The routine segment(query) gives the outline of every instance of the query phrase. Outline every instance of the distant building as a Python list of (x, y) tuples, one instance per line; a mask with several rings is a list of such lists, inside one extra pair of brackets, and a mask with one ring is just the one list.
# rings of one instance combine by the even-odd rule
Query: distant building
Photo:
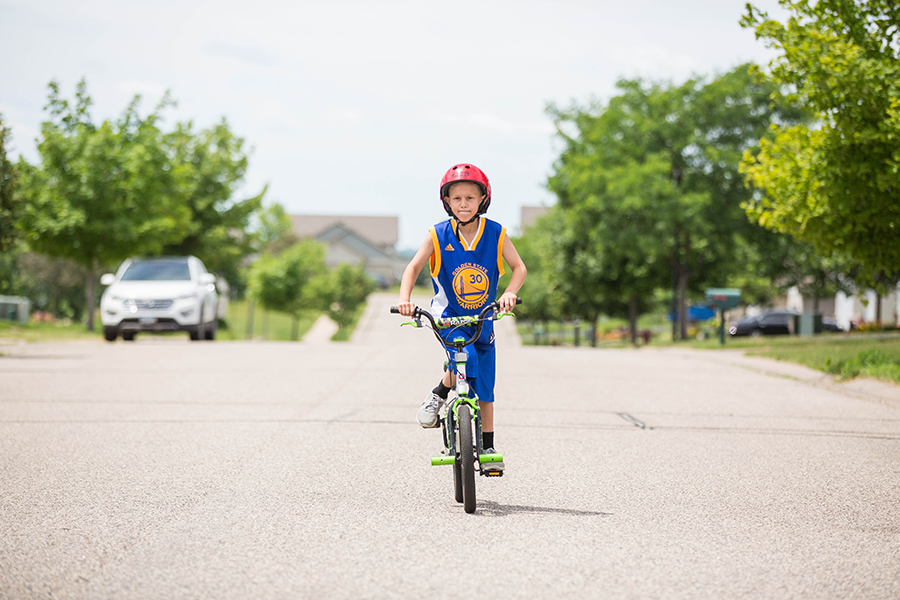
[(386, 286), (393, 285), (399, 281), (404, 266), (398, 258), (395, 246), (398, 240), (399, 222), (398, 217), (372, 216), (296, 215), (291, 215), (294, 233), (300, 238), (313, 238), (326, 247), (326, 264), (330, 269), (342, 264), (364, 264), (367, 274), (380, 284)]
[(549, 207), (537, 206), (523, 206), (521, 208), (520, 227), (523, 234), (526, 229), (534, 225), (535, 221), (549, 211)]

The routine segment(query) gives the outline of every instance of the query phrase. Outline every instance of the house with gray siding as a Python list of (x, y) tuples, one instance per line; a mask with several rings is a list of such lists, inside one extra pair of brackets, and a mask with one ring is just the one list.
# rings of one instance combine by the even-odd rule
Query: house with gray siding
[(363, 264), (369, 276), (382, 285), (388, 286), (399, 282), (405, 264), (400, 261), (395, 247), (398, 240), (399, 222), (398, 217), (378, 216), (297, 215), (290, 215), (294, 232), (299, 238), (313, 238), (326, 247), (326, 264), (330, 269), (342, 264)]

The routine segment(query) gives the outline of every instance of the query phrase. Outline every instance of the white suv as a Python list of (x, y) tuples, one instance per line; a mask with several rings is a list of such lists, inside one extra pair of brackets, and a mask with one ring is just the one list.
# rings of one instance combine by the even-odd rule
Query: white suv
[(215, 286), (216, 276), (208, 272), (200, 260), (192, 256), (142, 259), (134, 258), (126, 260), (115, 275), (109, 273), (101, 276), (101, 284), (108, 286), (101, 298), (101, 317), (106, 341), (114, 341), (120, 333), (125, 341), (133, 341), (137, 332), (188, 331), (191, 340), (213, 340), (217, 329), (217, 295)]

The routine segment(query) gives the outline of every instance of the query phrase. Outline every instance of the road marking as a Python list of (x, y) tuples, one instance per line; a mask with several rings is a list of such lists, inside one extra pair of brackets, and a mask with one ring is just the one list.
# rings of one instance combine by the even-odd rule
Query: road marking
[(640, 428), (649, 430), (650, 428), (645, 424), (626, 413), (618, 413), (618, 415), (627, 421)]

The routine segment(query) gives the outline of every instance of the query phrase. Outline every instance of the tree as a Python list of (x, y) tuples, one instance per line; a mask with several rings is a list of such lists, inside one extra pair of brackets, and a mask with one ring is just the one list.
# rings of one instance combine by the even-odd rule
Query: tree
[(293, 229), (293, 223), (283, 206), (274, 202), (271, 206), (264, 208), (256, 214), (254, 221), (253, 234), (259, 249), (266, 253), (277, 254), (300, 241)]
[(260, 210), (265, 188), (256, 196), (238, 201), (233, 200), (235, 189), (244, 177), (249, 160), (243, 149), (244, 139), (234, 136), (224, 118), (218, 125), (195, 133), (191, 122), (177, 125), (174, 131), (165, 135), (162, 139), (170, 158), (179, 197), (190, 212), (188, 228), (181, 238), (165, 246), (162, 253), (176, 255), (194, 255), (202, 259), (209, 270), (218, 273), (235, 284), (240, 280), (239, 270), (242, 259), (253, 251), (253, 237), (247, 232), (253, 216)]
[(817, 119), (813, 124), (774, 124), (774, 138), (762, 140), (759, 155), (746, 154), (741, 167), (750, 182), (765, 192), (746, 201), (746, 212), (763, 226), (811, 243), (822, 257), (844, 252), (858, 266), (857, 283), (885, 288), (900, 277), (900, 130), (900, 13), (894, 0), (779, 0), (779, 4), (793, 13), (785, 25), (750, 5), (741, 22), (744, 27), (755, 28), (756, 37), (781, 53), (769, 64), (771, 82), (792, 91), (789, 100), (814, 112)]
[(58, 84), (51, 81), (48, 107), (50, 119), (42, 124), (38, 148), (42, 165), (34, 168), (20, 160), (26, 206), (23, 217), (23, 227), (30, 248), (49, 257), (71, 259), (87, 269), (86, 294), (89, 330), (93, 330), (94, 285), (100, 267), (117, 263), (131, 255), (159, 253), (165, 245), (183, 238), (191, 215), (180, 200), (171, 167), (157, 122), (161, 111), (168, 102), (167, 98), (145, 119), (136, 112), (140, 97), (135, 97), (117, 121), (94, 125), (89, 112), (92, 102), (83, 79), (77, 86), (74, 106), (61, 97)]
[[(555, 230), (558, 214), (555, 209), (551, 209), (548, 213), (542, 216), (519, 237), (514, 240), (515, 248), (528, 269), (528, 276), (517, 295), (524, 301), (515, 311), (517, 318), (530, 321), (544, 323), (561, 317), (557, 299), (551, 288), (552, 259), (553, 255), (550, 248), (550, 233)], [(505, 289), (511, 275), (508, 271), (497, 286), (499, 290)]]
[(22, 206), (21, 198), (17, 194), (18, 173), (16, 167), (7, 157), (7, 146), (11, 137), (11, 133), (0, 113), (0, 253), (4, 254), (10, 251), (20, 238), (20, 232), (18, 227)]
[(571, 186), (560, 199), (560, 215), (550, 234), (550, 245), (554, 259), (549, 278), (551, 287), (564, 301), (563, 311), (571, 311), (591, 323), (591, 332), (595, 331), (598, 317), (605, 314), (629, 319), (632, 344), (637, 342), (637, 316), (647, 308), (647, 300), (664, 279), (668, 268), (668, 247), (664, 238), (649, 238), (647, 229), (658, 226), (649, 217), (655, 213), (642, 207), (646, 203), (663, 206), (663, 197), (671, 194), (671, 183), (661, 174), (668, 166), (650, 160), (643, 165), (628, 161), (624, 166), (593, 170), (588, 179)]
[(596, 103), (586, 108), (576, 106), (566, 111), (550, 107), (565, 147), (548, 182), (566, 216), (567, 225), (556, 236), (562, 244), (561, 268), (569, 268), (572, 290), (585, 298), (579, 310), (597, 312), (604, 301), (608, 309), (630, 304), (629, 314), (651, 290), (672, 286), (681, 331), (673, 331), (673, 337), (686, 338), (687, 297), (709, 286), (719, 287), (742, 270), (736, 247), (751, 225), (739, 206), (751, 196), (737, 170), (743, 151), (757, 144), (772, 120), (797, 121), (803, 114), (773, 101), (774, 85), (752, 77), (746, 64), (712, 80), (692, 79), (681, 85), (620, 81), (620, 93), (605, 105)]
[(35, 253), (23, 252), (14, 258), (17, 270), (17, 284), (21, 294), (30, 298), (33, 302), (33, 308), (51, 313), (55, 318), (68, 318), (79, 321), (86, 312), (86, 300), (84, 292), (84, 283), (87, 276), (87, 270), (79, 264), (67, 259), (51, 259)]
[(327, 299), (327, 314), (342, 330), (352, 325), (356, 313), (360, 306), (365, 303), (369, 295), (375, 289), (375, 283), (366, 273), (362, 264), (354, 266), (347, 264), (342, 264), (330, 273), (328, 290), (325, 295)]
[(256, 261), (250, 269), (249, 286), (252, 295), (261, 305), (270, 310), (287, 313), (293, 317), (292, 340), (298, 340), (299, 319), (303, 311), (309, 309), (327, 310), (329, 302), (327, 272), (324, 262), (325, 250), (323, 246), (313, 240), (306, 239), (287, 249), (279, 255), (267, 254)]

